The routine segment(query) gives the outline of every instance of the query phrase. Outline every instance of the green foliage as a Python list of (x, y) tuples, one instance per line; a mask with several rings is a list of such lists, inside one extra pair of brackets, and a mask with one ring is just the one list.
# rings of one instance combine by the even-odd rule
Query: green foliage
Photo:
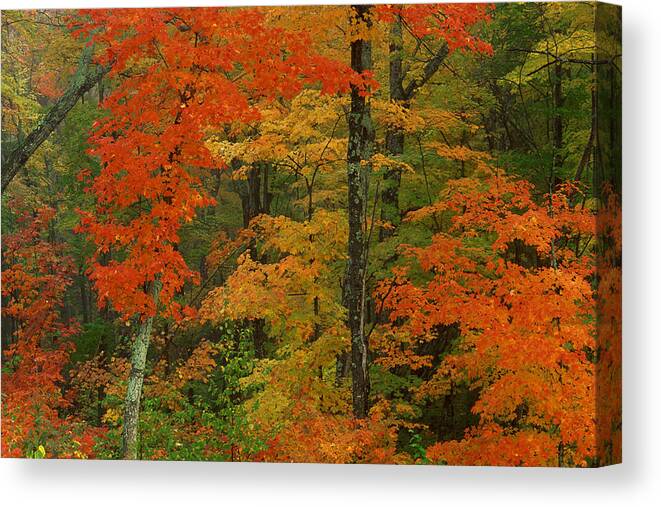
[(240, 328), (228, 321), (213, 329), (211, 338), (216, 345), (215, 366), (209, 375), (200, 380), (187, 381), (180, 389), (184, 396), (175, 395), (177, 410), (170, 409), (173, 399), (166, 396), (145, 397), (140, 424), (140, 455), (145, 458), (176, 460), (206, 460), (225, 461), (245, 459), (264, 449), (265, 441), (258, 436), (258, 429), (248, 418), (242, 404), (258, 386), (246, 385), (244, 380), (254, 369), (254, 353), (250, 330)]
[(75, 351), (70, 356), (70, 360), (74, 363), (86, 361), (91, 359), (102, 352), (108, 357), (112, 356), (117, 345), (117, 333), (114, 325), (103, 320), (99, 319), (83, 325), (80, 333), (74, 336)]

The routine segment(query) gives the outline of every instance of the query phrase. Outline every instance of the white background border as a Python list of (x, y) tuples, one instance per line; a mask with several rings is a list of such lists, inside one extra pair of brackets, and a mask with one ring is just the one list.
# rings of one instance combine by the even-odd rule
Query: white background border
[[(661, 160), (661, 111), (659, 105), (661, 94), (661, 15), (660, 2), (652, 0), (622, 0), (624, 25), (624, 268), (624, 465), (595, 470), (521, 469), (325, 465), (194, 463), (0, 460), (0, 505), (70, 505), (147, 505), (189, 507), (209, 504), (232, 505), (305, 505), (343, 507), (378, 505), (422, 506), (508, 506), (525, 505), (563, 507), (569, 505), (657, 506), (661, 500), (661, 405), (660, 378), (661, 260)], [(2, 8), (123, 7), (177, 5), (218, 5), (336, 3), (338, 2), (197, 0), (133, 1), (82, 0), (30, 1), (2, 0)]]

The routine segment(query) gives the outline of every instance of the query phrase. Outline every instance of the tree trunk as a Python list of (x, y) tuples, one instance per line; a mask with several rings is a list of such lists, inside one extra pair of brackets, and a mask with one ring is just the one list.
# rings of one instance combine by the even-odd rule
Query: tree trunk
[[(248, 172), (246, 184), (239, 192), (241, 197), (243, 214), (243, 224), (245, 228), (249, 227), (251, 221), (260, 214), (269, 214), (272, 195), (269, 189), (269, 165), (266, 163), (256, 163)], [(257, 319), (252, 322), (253, 341), (256, 358), (264, 358), (266, 352), (265, 348), (266, 342), (265, 319)], [(255, 245), (251, 243), (250, 250), (251, 259), (258, 260), (255, 249)]]
[[(387, 167), (384, 173), (381, 195), (381, 219), (382, 223), (391, 225), (393, 227), (379, 227), (379, 242), (393, 235), (400, 221), (399, 204), (399, 191), (401, 180), (401, 169), (394, 167)], [(389, 97), (391, 101), (406, 108), (403, 84), (403, 73), (402, 62), (403, 52), (402, 19), (398, 14), (390, 29), (389, 52)], [(404, 133), (400, 128), (391, 127), (386, 131), (385, 146), (387, 154), (392, 157), (400, 157), (404, 151)]]
[[(591, 95), (591, 124), (590, 133), (580, 161), (574, 177), (574, 182), (580, 182), (584, 171), (588, 166), (592, 157), (594, 142), (596, 134), (597, 124), (596, 90), (593, 88)], [(595, 71), (593, 69), (593, 76)]]
[[(122, 453), (123, 459), (134, 460), (138, 458), (138, 430), (141, 396), (147, 356), (153, 324), (154, 317), (148, 317), (139, 325), (139, 331), (133, 346), (131, 360), (131, 367), (124, 407), (124, 419), (122, 437)], [(152, 289), (152, 297), (157, 308), (160, 289), (160, 282), (154, 281)]]
[(89, 299), (87, 288), (87, 278), (84, 273), (82, 269), (81, 269), (78, 276), (78, 282), (80, 294), (81, 306), (82, 313), (83, 323), (87, 323), (90, 322)]
[[(563, 164), (564, 158), (562, 155), (563, 141), (563, 121), (561, 108), (563, 107), (564, 101), (562, 91), (562, 73), (563, 71), (561, 62), (555, 65), (553, 88), (554, 115), (553, 122), (553, 179), (558, 178)], [(554, 187), (557, 181), (552, 181)]]
[[(447, 56), (449, 51), (446, 43), (442, 43), (431, 59), (424, 65), (421, 76), (413, 79), (404, 87), (405, 73), (403, 69), (403, 19), (398, 15), (390, 27), (389, 44), (389, 76), (390, 100), (403, 107), (407, 108), (420, 87), (424, 86), (436, 73)], [(399, 197), (401, 182), (401, 169), (395, 168), (387, 168), (383, 177), (383, 185), (381, 193), (381, 221), (392, 226), (379, 228), (379, 240), (381, 241), (393, 235), (400, 222)], [(405, 136), (401, 129), (393, 127), (387, 130), (385, 144), (387, 154), (392, 157), (401, 156), (404, 152), (404, 144)]]
[(104, 67), (90, 64), (93, 54), (93, 45), (84, 47), (77, 71), (65, 92), (49, 110), (34, 129), (23, 141), (19, 141), (16, 147), (9, 151), (6, 157), (3, 157), (2, 164), (1, 188), (3, 193), (11, 181), (31, 156), (56, 128), (66, 116), (80, 98), (96, 84), (110, 70), (110, 66)]
[[(364, 329), (365, 283), (365, 238), (364, 224), (368, 185), (367, 179), (369, 168), (364, 162), (369, 161), (372, 153), (374, 134), (369, 101), (357, 86), (351, 85), (351, 105), (349, 117), (349, 132), (347, 160), (349, 233), (348, 242), (348, 260), (343, 299), (348, 311), (348, 321), (351, 337), (351, 360), (353, 411), (354, 417), (363, 418), (367, 417), (369, 406), (369, 361), (368, 357), (369, 349)], [(359, 74), (372, 69), (371, 44), (369, 40), (359, 39), (351, 42), (351, 65), (353, 70)], [(352, 14), (359, 23), (371, 26), (370, 14), (371, 5), (353, 5)]]

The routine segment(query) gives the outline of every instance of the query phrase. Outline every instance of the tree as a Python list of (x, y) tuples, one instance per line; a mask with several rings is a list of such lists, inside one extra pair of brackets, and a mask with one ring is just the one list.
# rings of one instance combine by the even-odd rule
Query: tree
[(63, 393), (63, 371), (74, 345), (69, 338), (78, 331), (78, 322), (65, 320), (60, 313), (66, 288), (70, 285), (73, 265), (70, 258), (62, 253), (65, 245), (50, 242), (47, 236), (49, 225), (56, 212), (51, 208), (41, 208), (34, 212), (25, 209), (25, 205), (14, 202), (12, 211), (17, 214), (18, 230), (3, 237), (3, 262), (10, 266), (2, 271), (3, 316), (13, 320), (14, 336), (4, 351), (2, 378), (3, 387), (2, 398), (3, 430), (2, 451), (5, 456), (92, 457), (93, 436), (99, 436), (76, 418), (63, 416), (61, 412), (70, 405)]
[[(78, 66), (67, 87), (48, 109), (39, 120), (31, 132), (26, 136), (19, 136), (13, 146), (3, 150), (2, 169), (2, 192), (4, 193), (8, 185), (33, 154), (61, 123), (69, 112), (85, 93), (91, 90), (108, 72), (111, 64), (100, 66), (92, 63), (94, 48), (93, 44), (85, 44), (81, 51)], [(17, 19), (13, 22), (29, 22), (29, 20)]]
[[(251, 230), (258, 260), (247, 254), (240, 255), (235, 269), (223, 286), (212, 290), (205, 299), (200, 310), (200, 319), (218, 325), (228, 322), (263, 321), (269, 338), (271, 353), (265, 358), (258, 358), (253, 371), (244, 381), (249, 385), (260, 386), (245, 404), (251, 424), (259, 427), (265, 438), (269, 439), (296, 424), (303, 425), (322, 413), (345, 416), (350, 410), (350, 393), (336, 387), (334, 375), (335, 360), (338, 354), (346, 352), (350, 347), (345, 325), (346, 314), (342, 305), (337, 282), (343, 270), (346, 251), (347, 225), (343, 210), (331, 212), (319, 208), (308, 221), (298, 222), (283, 216), (273, 217), (262, 215), (253, 221)], [(299, 416), (293, 418), (294, 410)]]
[(432, 358), (416, 352), (414, 344), (434, 340), (442, 326), (458, 326), (461, 337), (450, 353), (433, 371), (433, 375), (415, 390), (419, 400), (444, 396), (452, 382), (466, 382), (480, 393), (472, 411), (479, 416), (479, 423), (470, 429), (461, 441), (440, 442), (428, 448), (427, 458), (449, 464), (586, 466), (596, 458), (594, 397), (595, 355), (594, 321), (589, 318), (595, 307), (590, 279), (595, 269), (590, 255), (583, 255), (595, 233), (596, 221), (590, 209), (572, 207), (568, 196), (577, 190), (567, 186), (551, 196), (549, 206), (534, 203), (529, 185), (492, 169), (481, 177), (452, 181), (441, 202), (413, 213), (410, 219), (419, 220), (444, 210), (453, 214), (449, 231), (433, 235), (431, 246), (406, 249), (429, 277), (420, 286), (406, 279), (405, 271), (381, 287), (393, 326), (385, 332), (396, 337), (398, 345), (387, 352), (383, 360), (385, 365), (412, 364), (414, 369), (432, 366)]
[[(408, 109), (420, 88), (431, 80), (451, 53), (459, 49), (489, 54), (493, 51), (489, 44), (471, 34), (470, 31), (477, 23), (490, 20), (488, 4), (416, 4), (396, 6), (378, 6), (376, 15), (389, 23), (389, 67), (388, 76), (390, 101), (397, 106)], [(393, 235), (400, 220), (399, 193), (402, 170), (396, 163), (384, 171), (381, 193), (381, 222), (390, 226), (379, 228), (379, 239), (383, 240)], [(385, 131), (385, 151), (388, 156), (398, 159), (404, 154), (405, 131), (394, 124)], [(409, 33), (415, 42), (415, 48), (412, 52), (412, 58), (424, 58), (424, 63), (421, 69), (411, 69), (411, 63), (405, 61), (404, 31)], [(441, 41), (437, 48), (432, 47), (436, 40)]]
[[(178, 248), (180, 227), (195, 217), (196, 210), (215, 202), (199, 185), (198, 171), (224, 166), (224, 161), (214, 159), (204, 143), (208, 130), (257, 118), (260, 112), (249, 102), (248, 97), (290, 97), (301, 89), (303, 79), (312, 81), (327, 73), (332, 77), (343, 68), (305, 52), (305, 36), (265, 27), (262, 16), (257, 10), (204, 9), (89, 11), (90, 21), (85, 28), (105, 50), (101, 65), (114, 60), (111, 76), (122, 76), (121, 84), (105, 101), (111, 114), (98, 125), (92, 137), (93, 152), (102, 162), (103, 168), (90, 187), (96, 198), (96, 212), (82, 212), (80, 230), (87, 233), (97, 246), (96, 261), (89, 272), (99, 294), (99, 304), (110, 302), (125, 319), (135, 316), (138, 322), (138, 330), (132, 354), (132, 366), (124, 410), (123, 456), (130, 459), (137, 458), (137, 423), (149, 341), (156, 314), (180, 320), (189, 310), (175, 300), (187, 281), (197, 282), (197, 276), (186, 264)], [(112, 250), (123, 252), (123, 257), (102, 265), (98, 258)]]
[[(343, 300), (348, 312), (348, 323), (351, 336), (351, 366), (353, 391), (353, 413), (356, 418), (366, 418), (369, 408), (369, 347), (365, 330), (366, 279), (366, 234), (365, 227), (369, 164), (373, 148), (374, 132), (368, 95), (370, 90), (353, 83), (351, 89), (351, 103), (349, 115), (349, 130), (347, 160), (348, 195), (347, 199), (349, 228), (348, 233), (348, 259), (346, 275), (343, 288)], [(351, 42), (351, 69), (358, 74), (369, 76), (372, 70), (371, 44), (368, 33), (372, 25), (372, 6), (364, 5), (354, 5), (350, 18), (350, 23), (354, 31)]]

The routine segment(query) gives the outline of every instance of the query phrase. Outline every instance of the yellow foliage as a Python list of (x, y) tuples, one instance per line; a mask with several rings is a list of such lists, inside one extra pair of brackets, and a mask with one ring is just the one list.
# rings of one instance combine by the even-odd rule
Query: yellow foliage
[(426, 127), (425, 119), (412, 109), (404, 106), (393, 101), (385, 101), (373, 99), (372, 104), (375, 118), (378, 124), (391, 129), (398, 129), (406, 133), (414, 133), (419, 131)]
[(276, 163), (293, 171), (300, 172), (342, 159), (346, 149), (346, 140), (333, 137), (342, 117), (342, 107), (346, 105), (347, 99), (323, 94), (316, 90), (304, 90), (288, 104), (277, 103), (264, 109), (259, 122), (254, 123), (240, 138), (230, 140), (219, 134), (210, 136), (206, 143), (207, 147), (215, 157), (228, 163), (234, 160), (241, 160), (243, 164), (234, 177), (238, 179), (244, 178), (249, 164), (263, 161)]
[(112, 426), (117, 426), (119, 422), (121, 415), (118, 410), (113, 408), (109, 408), (102, 417), (102, 421)]
[(413, 167), (407, 163), (392, 157), (391, 157), (378, 153), (372, 156), (370, 160), (371, 166), (374, 171), (378, 171), (384, 168), (392, 168), (397, 169), (403, 172), (414, 173), (415, 171)]
[(251, 227), (254, 232), (261, 258), (276, 257), (276, 261), (269, 263), (255, 260), (247, 253), (240, 257), (236, 269), (223, 286), (212, 291), (204, 301), (200, 310), (200, 318), (204, 321), (218, 322), (223, 320), (264, 319), (271, 342), (278, 346), (273, 359), (260, 360), (251, 375), (243, 380), (247, 384), (265, 387), (246, 403), (250, 417), (264, 429), (274, 428), (277, 423), (287, 419), (292, 406), (304, 392), (324, 410), (335, 413), (348, 410), (350, 406), (350, 391), (335, 387), (335, 363), (338, 355), (349, 349), (349, 337), (344, 323), (345, 310), (340, 301), (340, 287), (336, 282), (342, 271), (342, 261), (346, 254), (347, 223), (344, 213), (318, 209), (309, 221), (297, 222), (285, 216), (274, 217), (263, 215), (253, 221)]

